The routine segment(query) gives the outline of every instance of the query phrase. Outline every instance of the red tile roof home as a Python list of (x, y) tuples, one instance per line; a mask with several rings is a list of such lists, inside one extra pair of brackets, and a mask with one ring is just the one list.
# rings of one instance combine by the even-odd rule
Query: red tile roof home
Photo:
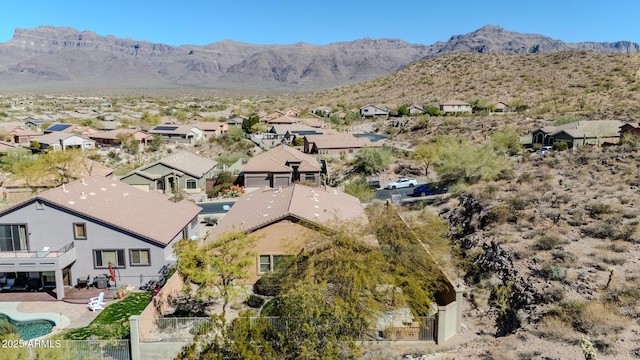
[(97, 221), (108, 224), (138, 235), (160, 244), (168, 244), (197, 216), (201, 209), (190, 201), (171, 202), (167, 196), (157, 192), (147, 192), (116, 180), (99, 176), (94, 176), (37, 194), (36, 198), (73, 212), (82, 214)]
[(358, 221), (366, 224), (367, 218), (362, 205), (358, 199), (335, 188), (309, 187), (304, 185), (295, 184), (281, 188), (267, 188), (248, 193), (239, 198), (234, 205), (225, 216), (221, 218), (217, 225), (210, 234), (210, 239), (214, 239), (220, 233), (234, 229), (249, 233), (274, 223), (284, 220), (300, 221), (317, 225), (328, 225), (338, 220), (343, 221)]
[(309, 172), (314, 171), (321, 172), (321, 165), (315, 157), (304, 153), (289, 146), (284, 145), (280, 145), (267, 151), (257, 155), (248, 160), (243, 170), (245, 172), (290, 172), (294, 170), (287, 164), (294, 163), (299, 164), (299, 171)]
[(301, 119), (292, 116), (286, 115), (285, 115), (272, 119), (267, 120), (268, 125), (269, 124), (297, 124), (301, 122)]
[(378, 146), (372, 142), (367, 138), (360, 138), (356, 137), (351, 134), (341, 133), (330, 134), (314, 135), (305, 135), (305, 152), (310, 153), (322, 153), (327, 150), (330, 153), (342, 150), (359, 149), (367, 146), (369, 147)]

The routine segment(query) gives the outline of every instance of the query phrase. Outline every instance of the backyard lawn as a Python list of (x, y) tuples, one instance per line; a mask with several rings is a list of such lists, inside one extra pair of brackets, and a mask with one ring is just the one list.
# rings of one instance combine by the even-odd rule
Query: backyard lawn
[(63, 339), (72, 340), (97, 339), (128, 339), (130, 334), (129, 319), (130, 315), (139, 315), (149, 303), (151, 298), (151, 294), (147, 292), (134, 292), (127, 295), (124, 299), (113, 302), (103, 309), (99, 315), (86, 327), (67, 330), (62, 332), (60, 335)]

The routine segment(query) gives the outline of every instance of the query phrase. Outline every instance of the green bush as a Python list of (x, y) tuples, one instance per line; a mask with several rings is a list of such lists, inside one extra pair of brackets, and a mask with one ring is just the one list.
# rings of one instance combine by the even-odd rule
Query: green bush
[(551, 250), (555, 248), (559, 245), (560, 241), (558, 237), (550, 235), (543, 235), (537, 240), (535, 248), (539, 250)]
[(253, 308), (259, 308), (263, 305), (265, 301), (262, 297), (257, 295), (251, 294), (247, 299), (245, 302), (246, 305)]

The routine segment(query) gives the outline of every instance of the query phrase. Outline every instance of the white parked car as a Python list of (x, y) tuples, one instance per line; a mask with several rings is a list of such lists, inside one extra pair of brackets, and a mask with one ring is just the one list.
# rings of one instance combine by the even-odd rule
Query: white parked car
[(417, 180), (415, 179), (406, 178), (402, 178), (397, 181), (391, 182), (387, 184), (386, 189), (394, 189), (412, 187), (417, 186)]

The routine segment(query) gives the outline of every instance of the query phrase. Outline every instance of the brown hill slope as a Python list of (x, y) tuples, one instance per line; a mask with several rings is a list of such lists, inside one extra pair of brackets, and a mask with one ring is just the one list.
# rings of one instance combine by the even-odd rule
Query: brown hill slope
[(450, 99), (470, 101), (479, 100), (513, 102), (521, 102), (529, 106), (528, 116), (547, 117), (568, 113), (581, 115), (585, 118), (602, 118), (631, 119), (640, 114), (640, 54), (611, 54), (586, 51), (569, 51), (547, 54), (521, 54), (509, 55), (487, 54), (455, 54), (437, 57), (415, 63), (397, 72), (370, 82), (325, 91), (309, 96), (300, 96), (295, 100), (300, 103), (328, 104), (334, 106), (341, 102), (356, 107), (370, 103), (384, 105), (415, 104), (437, 106), (439, 102)]

